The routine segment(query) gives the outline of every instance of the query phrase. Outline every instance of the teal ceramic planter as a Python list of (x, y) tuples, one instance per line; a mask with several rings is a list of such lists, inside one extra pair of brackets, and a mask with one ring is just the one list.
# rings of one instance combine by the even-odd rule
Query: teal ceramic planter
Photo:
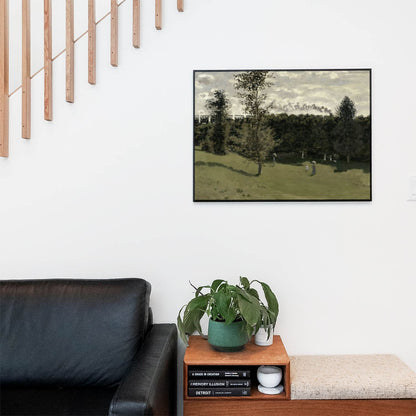
[(232, 323), (227, 325), (223, 322), (214, 321), (210, 319), (209, 321), (208, 334), (208, 342), (216, 350), (224, 352), (232, 352), (242, 350), (244, 346), (249, 340), (242, 321)]

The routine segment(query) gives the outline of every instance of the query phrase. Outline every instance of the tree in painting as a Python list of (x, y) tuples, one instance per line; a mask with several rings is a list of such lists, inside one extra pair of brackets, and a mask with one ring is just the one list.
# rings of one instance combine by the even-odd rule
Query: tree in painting
[(357, 135), (354, 119), (356, 114), (356, 110), (354, 102), (349, 97), (345, 96), (337, 109), (338, 123), (336, 128), (336, 132), (338, 137), (334, 144), (334, 147), (337, 152), (346, 158), (348, 164), (350, 162), (350, 158), (359, 153), (362, 147), (362, 143)]
[(208, 100), (206, 106), (210, 113), (214, 121), (214, 123), (210, 139), (211, 140), (213, 153), (220, 155), (226, 154), (227, 135), (227, 121), (229, 105), (229, 101), (226, 96), (224, 90), (215, 90), (214, 93), (214, 98)]
[(268, 81), (269, 71), (250, 71), (243, 72), (234, 76), (235, 82), (234, 86), (243, 106), (244, 110), (249, 116), (249, 122), (245, 126), (243, 134), (243, 145), (244, 153), (247, 158), (257, 163), (258, 167), (258, 171), (257, 176), (261, 175), (263, 164), (274, 145), (271, 129), (266, 126), (265, 121), (272, 104), (266, 105), (267, 95), (265, 91), (272, 84)]

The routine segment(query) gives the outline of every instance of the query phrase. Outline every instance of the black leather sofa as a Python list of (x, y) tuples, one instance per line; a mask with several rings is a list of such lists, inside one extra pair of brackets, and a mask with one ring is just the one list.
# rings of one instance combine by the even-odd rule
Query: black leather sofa
[(176, 415), (177, 332), (175, 324), (153, 324), (149, 302), (151, 285), (143, 279), (81, 280), (76, 279), (51, 279), (47, 280), (14, 280), (0, 281), (0, 386), (1, 416), (97, 416)]

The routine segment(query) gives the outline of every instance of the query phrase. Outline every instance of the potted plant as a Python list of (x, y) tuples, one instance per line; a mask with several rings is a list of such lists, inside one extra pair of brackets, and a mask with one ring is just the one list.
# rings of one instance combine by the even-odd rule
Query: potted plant
[[(275, 295), (267, 284), (256, 280), (250, 281), (245, 277), (240, 277), (240, 285), (230, 285), (227, 281), (220, 279), (215, 280), (209, 285), (197, 287), (191, 285), (195, 290), (195, 295), (191, 301), (179, 310), (177, 321), (180, 336), (187, 345), (189, 335), (196, 332), (202, 335), (202, 331), (200, 321), (205, 314), (209, 317), (208, 336), (208, 342), (216, 349), (222, 351), (239, 351), (259, 329), (266, 324), (271, 324), (274, 329), (279, 310), (278, 302)], [(251, 286), (254, 282), (261, 286), (266, 303), (261, 300), (258, 291)]]

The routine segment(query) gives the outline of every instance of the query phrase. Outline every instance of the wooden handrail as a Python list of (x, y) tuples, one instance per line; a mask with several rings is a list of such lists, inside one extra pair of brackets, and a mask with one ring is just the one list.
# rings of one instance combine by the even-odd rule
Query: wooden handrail
[(31, 58), (31, 47), (30, 24), (30, 0), (22, 0), (22, 137), (28, 139), (30, 138), (31, 134)]
[(9, 27), (8, 23), (9, 19), (8, 6), (8, 0), (0, 0), (0, 25), (3, 29), (0, 33), (0, 156), (7, 157), (9, 153), (9, 98), (8, 94), (9, 84), (9, 73), (8, 69), (9, 65)]
[(111, 66), (118, 66), (118, 7), (117, 0), (111, 0)]
[(53, 69), (52, 62), (52, 19), (51, 0), (44, 0), (44, 119), (48, 121), (52, 120), (53, 109), (52, 76)]
[(162, 0), (155, 0), (155, 26), (157, 30), (161, 30), (162, 28)]
[(66, 0), (66, 101), (72, 103), (74, 102), (74, 0)]
[(184, 10), (184, 0), (177, 0), (177, 8), (179, 12), (183, 12)]
[(95, 10), (95, 0), (88, 0), (88, 32), (87, 30), (88, 36), (88, 82), (93, 85), (96, 83), (96, 33)]
[(132, 43), (135, 48), (139, 48), (140, 46), (140, 0), (133, 0), (133, 39)]

